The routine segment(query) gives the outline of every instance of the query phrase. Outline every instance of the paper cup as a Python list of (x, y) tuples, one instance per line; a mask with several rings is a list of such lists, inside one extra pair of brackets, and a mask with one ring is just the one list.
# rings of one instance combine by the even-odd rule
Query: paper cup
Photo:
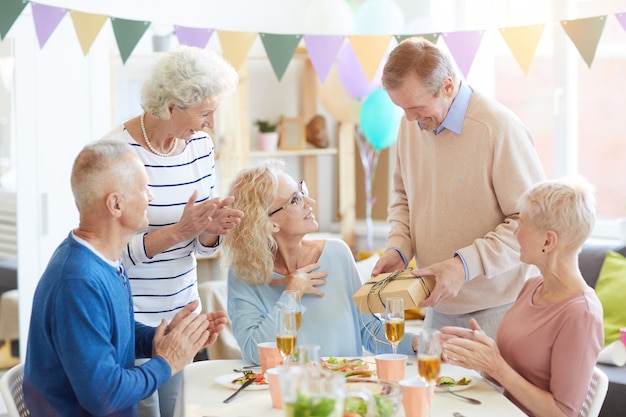
[(421, 378), (414, 378), (400, 381), (399, 383), (402, 388), (402, 401), (406, 417), (429, 417), (429, 407), (432, 400), (432, 392)]
[(280, 382), (280, 378), (281, 368), (279, 367), (268, 369), (265, 373), (267, 381), (268, 381), (270, 394), (273, 408), (278, 409), (282, 409), (282, 399)]
[(378, 378), (391, 380), (396, 382), (404, 379), (407, 356), (402, 354), (379, 354), (374, 357), (376, 362), (376, 373)]
[(620, 339), (625, 346), (626, 346), (626, 327), (620, 329)]
[(264, 373), (269, 369), (274, 368), (279, 365), (283, 363), (282, 357), (276, 346), (276, 342), (263, 342), (257, 344), (260, 359), (261, 369), (262, 373)]
[(620, 367), (626, 365), (626, 347), (622, 341), (618, 340), (603, 348), (599, 354), (597, 362), (599, 363), (612, 365)]

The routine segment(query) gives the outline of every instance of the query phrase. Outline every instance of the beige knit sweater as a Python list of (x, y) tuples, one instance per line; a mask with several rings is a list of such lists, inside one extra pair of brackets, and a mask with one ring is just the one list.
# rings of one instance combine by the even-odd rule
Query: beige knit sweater
[(471, 98), (460, 135), (446, 129), (437, 135), (419, 128), (416, 122), (408, 122), (403, 118), (400, 126), (396, 150), (396, 163), (393, 181), (396, 198), (389, 207), (388, 220), (391, 227), (386, 246), (400, 248), (409, 260), (415, 255), (418, 267), (425, 267), (452, 257), (457, 251), (462, 255), (468, 265), (470, 281), (465, 283), (457, 297), (445, 300), (436, 306), (434, 310), (449, 314), (468, 313), (513, 302), (529, 274), (530, 266), (519, 261), (519, 245), (514, 235), (517, 224), (516, 202), (522, 193), (533, 184), (546, 178), (533, 145), (530, 134), (517, 117), (502, 105), (475, 91)]

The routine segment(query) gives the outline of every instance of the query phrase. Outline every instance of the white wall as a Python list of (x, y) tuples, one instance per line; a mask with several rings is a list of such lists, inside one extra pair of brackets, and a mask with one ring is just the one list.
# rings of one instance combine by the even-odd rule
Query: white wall
[(106, 39), (96, 42), (89, 57), (82, 57), (70, 20), (65, 20), (54, 34), (54, 45), (40, 51), (32, 24), (32, 17), (23, 14), (11, 30), (11, 37), (14, 41), (15, 61), (14, 91), (15, 95), (14, 133), (16, 137), (18, 237), (18, 274), (21, 353), (25, 353), (32, 299), (37, 282), (55, 248), (79, 221), (70, 187), (70, 171), (76, 154), (88, 142), (105, 132), (109, 125), (110, 97), (108, 80), (110, 72), (109, 55)]

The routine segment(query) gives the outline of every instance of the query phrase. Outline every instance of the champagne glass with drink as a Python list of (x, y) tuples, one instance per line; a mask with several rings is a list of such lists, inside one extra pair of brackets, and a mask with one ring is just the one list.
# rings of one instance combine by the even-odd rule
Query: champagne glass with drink
[(294, 309), (295, 313), (296, 323), (296, 330), (299, 331), (301, 324), (302, 316), (301, 293), (299, 290), (285, 290), (284, 293), (286, 293), (290, 298), (286, 307)]
[(396, 354), (398, 345), (404, 336), (405, 329), (404, 312), (404, 305), (402, 297), (389, 297), (386, 301), (385, 311), (384, 315), (385, 335), (387, 339), (392, 345), (393, 353)]
[[(441, 362), (441, 353), (440, 331), (436, 329), (426, 328), (421, 331), (419, 337), (417, 358), (418, 360), (418, 371), (420, 376), (427, 384), (431, 392), (433, 390), (440, 372)], [(430, 414), (431, 405), (430, 402), (432, 398), (430, 392), (427, 397), (429, 402), (428, 406)]]
[(276, 339), (277, 347), (283, 358), (284, 364), (288, 365), (296, 349), (296, 344), (297, 328), (295, 310), (293, 309), (279, 309), (276, 324)]

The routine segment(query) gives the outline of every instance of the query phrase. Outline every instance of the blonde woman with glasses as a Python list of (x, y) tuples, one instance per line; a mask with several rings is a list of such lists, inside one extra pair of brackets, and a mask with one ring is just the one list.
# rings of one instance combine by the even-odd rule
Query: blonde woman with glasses
[[(318, 224), (313, 213), (314, 199), (309, 195), (304, 181), (298, 182), (286, 173), (284, 164), (277, 160), (269, 160), (256, 167), (241, 171), (235, 179), (230, 193), (234, 198), (233, 208), (245, 213), (241, 223), (225, 238), (224, 251), (230, 268), (228, 275), (228, 311), (234, 333), (245, 360), (259, 364), (257, 343), (275, 340), (275, 326), (278, 309), (288, 302), (282, 294), (286, 290), (299, 290), (302, 296), (302, 320), (297, 339), (298, 344), (316, 344), (321, 346), (320, 356), (354, 357), (362, 355), (364, 348), (371, 352), (391, 352), (391, 346), (385, 339), (384, 326), (369, 315), (360, 313), (350, 297), (362, 286), (354, 259), (346, 243), (338, 239), (307, 239), (307, 234), (318, 231)], [(413, 354), (413, 334), (407, 333), (397, 348), (399, 353)]]

